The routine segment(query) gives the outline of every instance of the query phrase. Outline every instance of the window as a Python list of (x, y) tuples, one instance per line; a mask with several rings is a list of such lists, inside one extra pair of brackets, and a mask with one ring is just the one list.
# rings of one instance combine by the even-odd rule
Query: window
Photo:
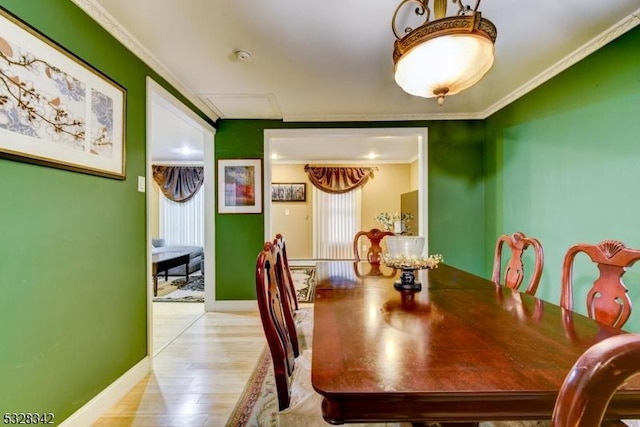
[(339, 194), (327, 193), (314, 187), (313, 191), (314, 203), (314, 257), (322, 259), (353, 259), (353, 238), (360, 228), (361, 204), (361, 189)]
[(165, 239), (167, 245), (180, 246), (204, 246), (204, 192), (202, 186), (195, 195), (186, 202), (182, 203), (175, 202), (168, 199), (159, 191), (159, 231), (160, 237)]

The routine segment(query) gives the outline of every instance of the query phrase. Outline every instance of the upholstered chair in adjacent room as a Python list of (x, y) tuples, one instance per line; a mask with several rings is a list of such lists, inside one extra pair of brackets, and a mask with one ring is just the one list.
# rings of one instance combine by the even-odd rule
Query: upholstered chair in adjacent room
[[(534, 250), (535, 262), (533, 269), (530, 273), (530, 277), (524, 292), (531, 295), (535, 295), (543, 269), (544, 259), (542, 246), (537, 239), (525, 236), (523, 232), (516, 232), (511, 235), (503, 235), (498, 238), (495, 249), (492, 279), (495, 283), (503, 285), (515, 290), (519, 289), (524, 280), (525, 272), (522, 258), (525, 251), (530, 247)], [(510, 250), (509, 259), (502, 276), (502, 265), (503, 245), (506, 243)]]

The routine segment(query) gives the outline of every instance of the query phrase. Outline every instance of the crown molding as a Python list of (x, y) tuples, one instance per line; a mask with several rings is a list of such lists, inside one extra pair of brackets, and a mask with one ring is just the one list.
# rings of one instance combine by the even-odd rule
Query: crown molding
[(156, 58), (130, 33), (100, 5), (93, 0), (70, 0), (81, 9), (115, 38), (134, 54), (160, 75), (185, 97), (211, 119), (215, 121), (219, 118), (213, 110), (203, 100), (196, 96), (188, 89)]
[(283, 115), (283, 122), (359, 122), (400, 121), (419, 121), (442, 120), (466, 120), (481, 119), (486, 118), (480, 113), (466, 112), (468, 113), (455, 113), (411, 114), (369, 114), (355, 115), (351, 114), (341, 115)]
[[(455, 113), (411, 114), (401, 114), (387, 115), (383, 114), (313, 115), (291, 115), (283, 114), (281, 119), (285, 122), (319, 122), (406, 121), (453, 120), (480, 120), (485, 119), (528, 93), (612, 41), (640, 24), (640, 8), (600, 34), (498, 101), (493, 104), (483, 111), (477, 112)], [(178, 79), (134, 37), (125, 29), (101, 6), (93, 0), (71, 0), (101, 26), (150, 67), (165, 79), (196, 106), (214, 121), (221, 117), (209, 104), (182, 85)]]
[(568, 55), (538, 75), (491, 106), (482, 113), (480, 118), (486, 118), (513, 102), (567, 69), (612, 41), (640, 24), (640, 8), (634, 12), (603, 32)]

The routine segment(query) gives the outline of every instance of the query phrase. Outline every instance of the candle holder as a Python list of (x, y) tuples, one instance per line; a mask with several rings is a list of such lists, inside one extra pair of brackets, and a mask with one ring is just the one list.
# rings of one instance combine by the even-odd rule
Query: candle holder
[(415, 271), (422, 269), (436, 268), (441, 259), (441, 256), (431, 256), (426, 258), (412, 259), (410, 263), (405, 259), (394, 259), (387, 257), (383, 257), (383, 260), (388, 267), (390, 267), (403, 270), (400, 276), (400, 280), (394, 282), (394, 288), (401, 291), (420, 291), (422, 288), (421, 282), (415, 280)]
[(434, 255), (426, 257), (422, 256), (425, 241), (424, 237), (414, 236), (391, 236), (386, 239), (388, 251), (383, 257), (383, 262), (389, 267), (403, 270), (399, 281), (394, 282), (394, 288), (401, 291), (412, 291), (416, 292), (422, 289), (421, 283), (415, 280), (415, 271), (421, 269), (436, 268), (439, 263), (442, 259), (442, 255)]
[(422, 287), (421, 282), (415, 281), (415, 276), (414, 269), (403, 269), (400, 277), (400, 281), (394, 281), (394, 288), (398, 290), (420, 291)]

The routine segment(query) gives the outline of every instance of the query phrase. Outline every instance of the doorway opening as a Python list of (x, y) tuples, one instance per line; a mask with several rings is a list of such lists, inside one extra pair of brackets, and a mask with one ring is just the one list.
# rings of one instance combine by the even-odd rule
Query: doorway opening
[[(427, 167), (427, 128), (403, 128), (350, 128), (328, 129), (265, 129), (264, 134), (264, 195), (271, 195), (273, 183), (279, 181), (273, 177), (274, 168), (287, 165), (296, 169), (295, 178), (306, 181), (306, 176), (300, 174), (299, 168), (305, 164), (358, 164), (377, 165), (381, 168), (386, 164), (401, 163), (409, 164), (411, 178), (407, 174), (407, 180), (416, 180), (409, 185), (418, 192), (417, 203), (417, 213), (414, 226), (414, 234), (426, 237), (428, 220)], [(272, 240), (275, 234), (281, 231), (276, 223), (279, 215), (287, 215), (286, 224), (296, 224), (296, 212), (298, 205), (284, 205), (279, 201), (266, 200), (265, 205), (264, 225), (265, 233), (265, 240)], [(298, 215), (306, 217), (294, 234), (301, 235), (310, 242), (308, 247), (313, 247), (314, 233), (308, 212), (302, 212)], [(291, 237), (286, 235), (289, 255), (293, 259), (297, 258), (294, 250), (290, 249)], [(397, 155), (408, 148), (413, 151), (400, 159)], [(398, 194), (397, 207), (400, 211), (400, 194)], [(372, 218), (363, 216), (363, 224)], [(312, 259), (311, 250), (307, 250), (308, 258)], [(367, 215), (366, 207), (363, 205), (363, 215)], [(378, 196), (385, 197), (385, 193)]]
[[(214, 142), (215, 129), (154, 81), (147, 77), (147, 118), (146, 169), (147, 232), (148, 352), (152, 357), (160, 351), (195, 321), (207, 311), (213, 311), (215, 306), (215, 267), (214, 263), (215, 237), (214, 222), (205, 220), (214, 216)], [(154, 291), (152, 245), (152, 239), (158, 235), (158, 199), (152, 197), (153, 163), (166, 164), (170, 163), (177, 166), (199, 165), (203, 167), (204, 181), (200, 190), (203, 194), (204, 226), (204, 243), (202, 265), (207, 274), (203, 275), (205, 302), (201, 303), (166, 302), (162, 308), (154, 307)], [(188, 160), (177, 156), (173, 157), (171, 153), (184, 152), (184, 146), (199, 147), (199, 153), (190, 153)]]

